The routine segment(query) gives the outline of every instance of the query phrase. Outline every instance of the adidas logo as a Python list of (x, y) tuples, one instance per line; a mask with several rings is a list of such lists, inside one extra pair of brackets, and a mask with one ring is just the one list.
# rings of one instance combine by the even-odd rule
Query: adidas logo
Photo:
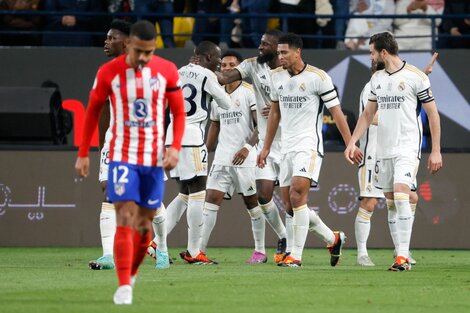
[(263, 75), (259, 78), (264, 79), (266, 79), (266, 77), (267, 76)]
[(303, 168), (299, 171), (302, 172), (307, 172), (305, 168)]
[(367, 156), (369, 157), (366, 159), (371, 160), (372, 159), (371, 156)]
[(282, 85), (277, 89), (279, 90), (283, 90), (283, 86)]
[(406, 177), (410, 177), (411, 179), (411, 174), (409, 172), (405, 174)]
[(376, 88), (377, 89), (381, 89), (380, 83)]
[(251, 186), (250, 186), (247, 191), (252, 191), (255, 189)]

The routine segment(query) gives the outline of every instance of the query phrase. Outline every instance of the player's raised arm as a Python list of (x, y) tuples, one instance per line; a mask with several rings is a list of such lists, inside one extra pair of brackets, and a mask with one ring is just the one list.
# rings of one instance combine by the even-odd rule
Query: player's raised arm
[(230, 108), (231, 106), (231, 101), (229, 96), (225, 91), (222, 86), (218, 83), (215, 75), (211, 72), (207, 74), (207, 81), (205, 87), (204, 87), (206, 92), (209, 93), (216, 102), (219, 107), (226, 110)]
[(423, 69), (423, 72), (427, 75), (431, 74), (433, 69), (433, 66), (438, 57), (439, 54), (436, 52), (434, 52), (432, 57), (430, 61), (427, 66)]
[(218, 82), (222, 85), (228, 84), (238, 80), (242, 80), (242, 77), (240, 72), (236, 69), (232, 69), (232, 70), (221, 72), (215, 72)]

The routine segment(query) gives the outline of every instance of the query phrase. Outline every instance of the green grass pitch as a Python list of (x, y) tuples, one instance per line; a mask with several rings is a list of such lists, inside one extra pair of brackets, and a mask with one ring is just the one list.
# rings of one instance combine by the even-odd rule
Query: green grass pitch
[[(166, 313), (181, 312), (201, 313), (218, 312), (222, 313), (263, 312), (285, 313), (290, 312), (427, 312), (470, 312), (470, 251), (416, 250), (413, 255), (418, 263), (410, 272), (393, 273), (386, 270), (392, 262), (392, 250), (371, 250), (370, 255), (377, 266), (373, 268), (362, 268), (355, 265), (356, 250), (344, 250), (342, 262), (335, 268), (329, 267), (329, 255), (326, 249), (305, 249), (302, 268), (281, 268), (274, 265), (272, 259), (273, 248), (268, 250), (270, 258), (267, 264), (249, 265), (244, 263), (251, 253), (250, 249), (232, 248), (210, 248), (208, 256), (220, 262), (217, 266), (184, 265), (178, 258), (170, 269), (157, 271), (153, 267), (153, 260), (147, 257), (141, 267), (134, 293), (134, 304), (130, 306), (117, 306), (112, 303), (112, 296), (117, 286), (116, 271), (92, 271), (87, 268), (88, 261), (98, 256), (101, 251), (97, 248), (0, 248), (0, 313), (19, 312), (162, 312)], [(179, 249), (170, 249), (170, 255), (177, 257)]]

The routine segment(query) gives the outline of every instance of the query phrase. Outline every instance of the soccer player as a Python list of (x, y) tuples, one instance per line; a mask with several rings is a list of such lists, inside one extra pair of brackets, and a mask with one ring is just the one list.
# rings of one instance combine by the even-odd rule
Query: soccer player
[[(209, 105), (211, 98), (223, 109), (229, 109), (231, 105), (230, 97), (219, 84), (214, 72), (221, 64), (221, 51), (217, 45), (208, 41), (202, 41), (195, 50), (195, 56), (199, 59), (199, 64), (189, 64), (179, 69), (184, 97), (186, 113), (186, 130), (182, 142), (181, 160), (175, 168), (170, 171), (170, 176), (178, 182), (180, 193), (167, 207), (167, 235), (173, 228), (187, 207), (188, 237), (187, 250), (179, 255), (188, 263), (212, 263), (199, 248), (202, 228), (203, 208), (205, 197), (208, 153), (204, 141), (206, 124), (209, 116)], [(173, 140), (172, 126), (174, 122), (172, 117), (166, 139), (166, 146), (172, 145)]]
[(421, 146), (422, 126), (420, 116), (421, 106), (427, 112), (432, 139), (432, 150), (428, 160), (428, 168), (431, 173), (436, 173), (442, 166), (442, 157), (440, 151), (440, 120), (435, 101), (431, 91), (428, 77), (420, 70), (399, 58), (397, 42), (391, 33), (385, 32), (370, 36), (369, 47), (371, 60), (378, 64), (384, 63), (384, 69), (376, 72), (372, 77), (370, 83), (371, 90), (368, 102), (358, 121), (352, 137), (344, 153), (347, 160), (352, 163), (352, 158), (357, 148), (355, 144), (372, 122), (374, 115), (378, 110), (377, 151), (377, 159), (373, 178), (376, 185), (382, 189), (386, 198), (390, 216), (392, 211), (396, 216), (397, 256), (389, 271), (402, 271), (412, 269), (409, 260), (409, 247), (412, 228), (412, 213), (410, 202), (411, 188), (415, 180), (421, 155)]
[[(108, 187), (108, 199), (115, 205), (117, 225), (114, 243), (114, 254), (119, 285), (113, 298), (115, 304), (132, 304), (132, 292), (139, 266), (144, 257), (151, 234), (151, 225), (156, 209), (160, 207), (163, 195), (163, 169), (173, 169), (178, 161), (185, 120), (184, 105), (177, 68), (173, 63), (154, 55), (156, 31), (154, 25), (147, 21), (141, 20), (132, 25), (129, 38), (128, 53), (104, 64), (98, 71), (91, 91), (85, 119), (83, 136), (75, 166), (78, 176), (86, 177), (89, 172), (89, 162), (88, 151), (93, 132), (98, 122), (99, 114), (109, 96), (111, 100), (111, 123), (112, 135), (110, 143), (110, 156)], [(167, 102), (173, 114), (173, 137), (172, 144), (164, 153), (164, 114)]]
[[(217, 73), (220, 84), (229, 84), (243, 79), (252, 83), (255, 93), (257, 109), (258, 135), (259, 139), (257, 147), (259, 152), (263, 147), (266, 130), (267, 120), (266, 115), (269, 111), (271, 103), (270, 96), (270, 79), (271, 71), (279, 67), (280, 65), (277, 55), (277, 51), (278, 39), (283, 33), (277, 30), (271, 30), (263, 34), (258, 50), (259, 52), (258, 57), (248, 58), (233, 70)], [(279, 169), (281, 157), (280, 152), (280, 131), (278, 131), (274, 139), (269, 157), (268, 156), (267, 165), (263, 168), (256, 167), (256, 184), (258, 203), (266, 219), (277, 235), (278, 239), (277, 249), (274, 258), (275, 263), (281, 262), (286, 251), (290, 251), (289, 240), (285, 241), (288, 234), (292, 234), (292, 217), (286, 213), (286, 221), (287, 231), (280, 217), (278, 208), (273, 199), (274, 188), (279, 176)], [(259, 231), (264, 233), (264, 222)], [(265, 251), (264, 244), (257, 249)]]
[[(377, 136), (377, 124), (378, 114), (376, 113), (372, 123), (360, 139), (360, 149), (364, 156), (363, 160), (359, 166), (358, 176), (360, 188), (360, 206), (355, 221), (355, 234), (357, 246), (357, 264), (363, 266), (376, 266), (368, 256), (367, 247), (367, 241), (369, 236), (371, 225), (371, 218), (379, 198), (384, 198), (383, 191), (376, 187), (372, 181), (372, 175), (375, 171)], [(370, 80), (364, 87), (360, 95), (359, 116), (368, 102), (368, 98), (370, 93)], [(389, 217), (389, 226), (394, 245), (397, 241), (396, 236), (396, 214), (391, 210)], [(415, 191), (410, 194), (410, 203), (412, 211), (413, 221), (415, 213), (418, 197)], [(437, 58), (438, 54), (434, 53), (433, 57), (424, 70), (425, 74), (430, 74), (434, 63)], [(372, 59), (371, 64), (372, 75), (378, 70), (384, 70), (384, 63), (377, 64)], [(409, 260), (412, 265), (416, 264), (410, 253)], [(388, 207), (393, 209), (392, 202), (394, 201), (389, 201)]]
[[(213, 151), (217, 140), (218, 142), (213, 162), (208, 177), (203, 216), (203, 224), (201, 244), (200, 250), (206, 252), (206, 250), (210, 235), (215, 225), (218, 211), (226, 193), (231, 197), (234, 191), (241, 194), (251, 219), (255, 248), (247, 264), (265, 263), (267, 259), (264, 247), (264, 227), (260, 227), (260, 223), (264, 226), (264, 218), (261, 210), (257, 203), (255, 180), (256, 152), (253, 148), (259, 138), (256, 129), (256, 104), (252, 86), (245, 82), (239, 80), (224, 86), (225, 90), (230, 96), (232, 105), (229, 110), (223, 110), (215, 104), (211, 108), (211, 120), (206, 145), (209, 151)], [(233, 69), (244, 60), (238, 52), (228, 51), (222, 57), (221, 72)]]
[[(114, 237), (116, 229), (116, 215), (114, 207), (111, 203), (106, 200), (108, 174), (109, 156), (109, 145), (112, 134), (110, 126), (110, 109), (108, 100), (101, 112), (98, 126), (99, 134), (99, 142), (101, 154), (100, 159), (100, 168), (99, 177), (100, 185), (104, 194), (104, 199), (101, 205), (100, 222), (100, 230), (103, 255), (97, 259), (89, 262), (89, 268), (95, 270), (106, 270), (115, 268), (113, 256), (113, 251)], [(104, 50), (105, 54), (109, 57), (115, 58), (125, 53), (131, 25), (129, 22), (118, 19), (114, 19), (111, 24), (105, 40)]]
[[(272, 87), (271, 91), (272, 105), (268, 120), (266, 135), (263, 148), (258, 157), (258, 167), (264, 167), (279, 124), (282, 118), (281, 141), (281, 148), (282, 158), (280, 172), (280, 181), (281, 193), (290, 213), (293, 217), (294, 232), (291, 253), (285, 256), (280, 266), (300, 267), (302, 263), (302, 254), (309, 228), (326, 242), (331, 255), (330, 264), (335, 267), (338, 262), (345, 239), (344, 233), (340, 231), (334, 232), (327, 227), (316, 213), (310, 210), (307, 204), (310, 186), (317, 184), (323, 156), (322, 128), (323, 106), (327, 107), (331, 113), (342, 136), (345, 143), (349, 142), (350, 132), (335, 89), (331, 79), (324, 71), (305, 63), (302, 59), (302, 40), (297, 34), (289, 33), (280, 37), (277, 50), (282, 68), (275, 69), (272, 74)], [(360, 159), (360, 152), (355, 155)]]

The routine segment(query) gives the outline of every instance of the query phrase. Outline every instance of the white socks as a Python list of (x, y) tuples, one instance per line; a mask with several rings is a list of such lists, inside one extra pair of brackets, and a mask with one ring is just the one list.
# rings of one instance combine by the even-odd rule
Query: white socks
[(283, 223), (279, 214), (279, 211), (277, 206), (271, 198), (271, 201), (266, 204), (262, 204), (258, 203), (258, 204), (262, 211), (267, 221), (277, 235), (279, 239), (286, 238), (286, 229)]
[(171, 232), (176, 225), (179, 221), (182, 215), (187, 208), (188, 204), (188, 195), (187, 195), (180, 193), (172, 200), (172, 202), (168, 205), (167, 210), (167, 217), (166, 221), (167, 227), (167, 234), (171, 233)]
[(336, 237), (335, 236), (334, 232), (325, 224), (324, 223), (315, 211), (311, 210), (307, 207), (309, 216), (309, 231), (312, 231), (328, 245), (333, 245), (335, 242)]
[(102, 246), (103, 251), (103, 255), (109, 255), (113, 256), (114, 238), (116, 230), (116, 214), (115, 209), (113, 204), (106, 202), (102, 202), (101, 206), (100, 221), (100, 230)]
[(396, 252), (398, 248), (398, 240), (396, 224), (397, 220), (397, 213), (394, 200), (386, 199), (386, 203), (388, 211), (388, 221), (390, 232), (394, 246)]
[(355, 234), (357, 246), (358, 258), (364, 255), (368, 255), (367, 248), (367, 242), (369, 235), (371, 226), (370, 222), (373, 212), (370, 212), (362, 208), (359, 208), (355, 221)]
[(403, 256), (407, 258), (409, 257), (409, 248), (411, 236), (412, 226), (412, 212), (411, 207), (409, 201), (409, 195), (405, 193), (395, 192), (394, 195), (394, 199), (397, 215), (396, 227), (398, 243), (397, 256)]
[(152, 224), (155, 236), (154, 240), (157, 245), (158, 250), (167, 252), (168, 251), (167, 244), (167, 225), (166, 223), (167, 211), (162, 203), (160, 208), (156, 211), (156, 215), (153, 219)]
[(293, 220), (294, 235), (293, 238), (293, 245), (291, 254), (293, 258), (297, 260), (301, 260), (303, 251), (307, 236), (309, 227), (309, 212), (310, 210), (306, 204), (297, 208), (293, 208), (294, 213)]
[(286, 212), (285, 218), (286, 236), (286, 253), (291, 253), (292, 251), (293, 240), (294, 234), (293, 220), (293, 216), (289, 215), (290, 214)]
[(261, 209), (258, 205), (252, 209), (247, 210), (251, 218), (252, 228), (253, 235), (255, 244), (255, 250), (261, 253), (266, 254), (265, 247), (265, 220)]
[(201, 192), (193, 193), (189, 194), (187, 213), (188, 233), (188, 242), (187, 249), (192, 257), (196, 257), (200, 252), (199, 246), (202, 229), (203, 217), (203, 209), (205, 198), (206, 191), (199, 191)]
[(218, 210), (219, 210), (220, 206), (211, 203), (205, 202), (203, 212), (203, 223), (201, 241), (200, 246), (200, 250), (204, 252), (206, 252), (207, 247), (210, 236), (213, 229), (216, 223)]

